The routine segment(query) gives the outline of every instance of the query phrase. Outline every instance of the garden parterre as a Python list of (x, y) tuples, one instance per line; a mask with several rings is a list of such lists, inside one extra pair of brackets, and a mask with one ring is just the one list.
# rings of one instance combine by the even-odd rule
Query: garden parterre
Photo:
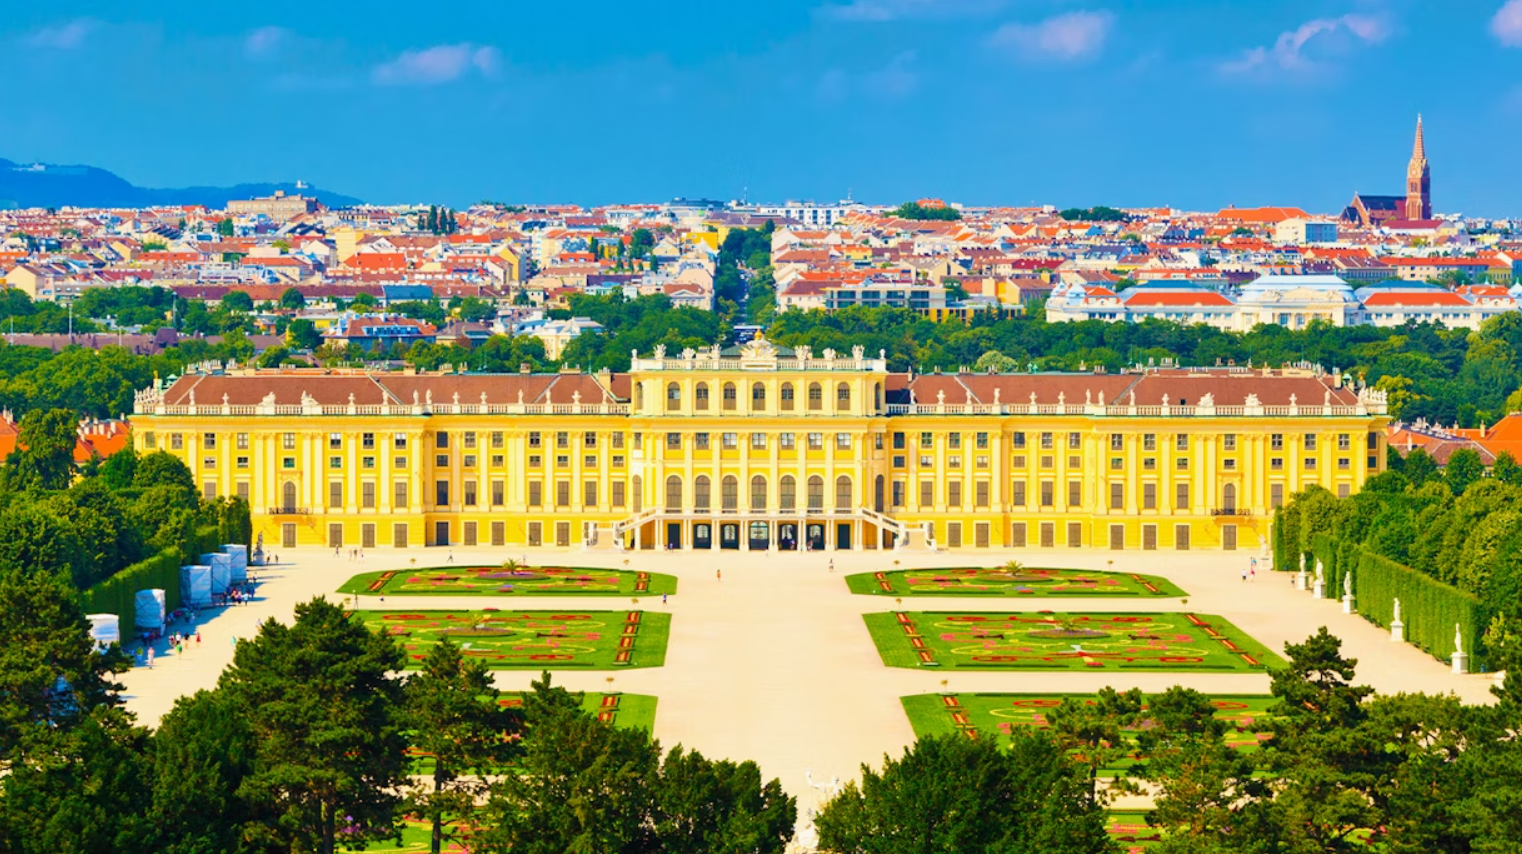
[[(1007, 741), (1017, 727), (1044, 728), (1048, 725), (1047, 714), (1069, 698), (1093, 702), (1093, 694), (967, 693), (946, 694), (914, 694), (900, 699), (917, 738), (959, 732), (975, 738), (994, 737), (1002, 743)], [(1253, 750), (1267, 736), (1253, 731), (1254, 726), (1268, 717), (1268, 709), (1276, 701), (1268, 695), (1211, 695), (1211, 701), (1216, 709), (1216, 717), (1227, 725), (1225, 742), (1239, 750)], [(1112, 772), (1131, 767), (1135, 759), (1126, 759), (1106, 771)], [(1133, 743), (1144, 722), (1137, 729), (1124, 731), (1127, 741)]]
[(531, 567), (510, 561), (500, 566), (455, 566), (389, 570), (358, 574), (339, 587), (338, 593), (366, 595), (467, 595), (510, 596), (519, 595), (663, 595), (677, 593), (677, 579), (672, 575), (603, 568), (548, 566)]
[(855, 574), (847, 577), (847, 583), (852, 593), (893, 596), (1025, 596), (1180, 597), (1186, 595), (1184, 591), (1162, 577), (1128, 573), (1059, 568), (1035, 568), (1007, 565), (996, 567), (931, 568)]
[(391, 636), (403, 646), (410, 667), (418, 666), (433, 645), (447, 637), (460, 646), (465, 656), (482, 661), (491, 669), (611, 669), (657, 667), (664, 665), (671, 614), (636, 610), (563, 612), (541, 611), (503, 611), (487, 609), (478, 611), (360, 611), (356, 613), (368, 628)]
[(864, 620), (885, 664), (890, 666), (1009, 670), (1105, 669), (1171, 671), (1263, 671), (1272, 666), (1282, 666), (1282, 659), (1220, 616), (1187, 613), (899, 612), (863, 614)]

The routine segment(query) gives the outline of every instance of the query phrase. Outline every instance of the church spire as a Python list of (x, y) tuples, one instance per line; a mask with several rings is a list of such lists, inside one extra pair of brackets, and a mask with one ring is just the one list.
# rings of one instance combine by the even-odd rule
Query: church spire
[(1426, 220), (1432, 217), (1430, 181), (1430, 169), (1425, 152), (1424, 132), (1422, 119), (1419, 113), (1413, 147), (1413, 154), (1408, 167), (1406, 189), (1405, 218), (1409, 220)]
[(1413, 161), (1422, 161), (1426, 160), (1422, 117), (1419, 113), (1417, 121), (1413, 153)]

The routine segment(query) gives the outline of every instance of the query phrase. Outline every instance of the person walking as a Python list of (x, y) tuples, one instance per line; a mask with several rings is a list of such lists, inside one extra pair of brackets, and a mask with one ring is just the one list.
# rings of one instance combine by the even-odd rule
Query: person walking
[(662, 596), (662, 604), (664, 607), (667, 603), (667, 594), (663, 593)]
[(834, 573), (834, 563), (833, 558), (830, 558), (828, 566), (829, 572)]
[(722, 581), (722, 569), (716, 569), (716, 580), (720, 582)]

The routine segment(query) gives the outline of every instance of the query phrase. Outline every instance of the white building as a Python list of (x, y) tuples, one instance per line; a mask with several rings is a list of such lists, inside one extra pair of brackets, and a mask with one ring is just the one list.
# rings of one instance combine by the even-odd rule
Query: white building
[(782, 205), (760, 205), (756, 207), (756, 212), (761, 215), (795, 221), (809, 227), (830, 227), (850, 213), (866, 210), (863, 205), (853, 201), (848, 200), (833, 204), (820, 204), (812, 202), (789, 201)]
[(1325, 244), (1335, 243), (1338, 239), (1338, 227), (1335, 222), (1322, 220), (1288, 219), (1275, 225), (1274, 238), (1277, 243), (1294, 245)]

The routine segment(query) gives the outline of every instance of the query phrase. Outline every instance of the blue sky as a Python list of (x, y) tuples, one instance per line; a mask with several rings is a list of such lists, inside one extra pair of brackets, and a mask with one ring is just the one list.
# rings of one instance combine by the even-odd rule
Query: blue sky
[(1338, 211), (1354, 192), (1401, 193), (1415, 115), (1424, 112), (1438, 210), (1522, 215), (1522, 0), (663, 0), (659, 2), (295, 3), (78, 2), (63, 4), (0, 0), (0, 83), (8, 100), (0, 124), (0, 158), (100, 165), (146, 187), (300, 179), (379, 202), (651, 202), (682, 195), (761, 200), (854, 198), (883, 203), (928, 195), (971, 204), (1164, 205), (1193, 208), (1264, 203)]

